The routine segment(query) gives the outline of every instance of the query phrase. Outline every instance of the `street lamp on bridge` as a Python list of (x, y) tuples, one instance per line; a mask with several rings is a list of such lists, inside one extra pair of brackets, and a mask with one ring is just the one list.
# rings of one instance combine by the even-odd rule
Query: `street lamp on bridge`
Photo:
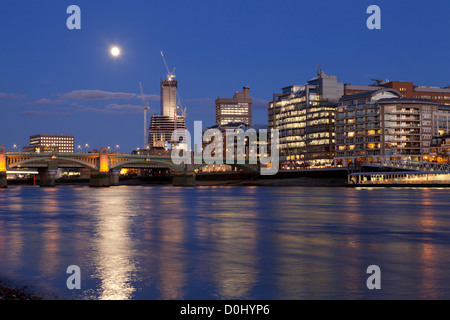
[(13, 146), (14, 152), (15, 152), (18, 148), (20, 153), (20, 150), (21, 146), (19, 145), (14, 144)]

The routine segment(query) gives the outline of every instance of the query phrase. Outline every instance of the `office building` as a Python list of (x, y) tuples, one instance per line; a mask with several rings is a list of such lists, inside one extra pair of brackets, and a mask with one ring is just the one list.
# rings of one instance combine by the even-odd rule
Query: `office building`
[(335, 114), (339, 99), (344, 93), (344, 84), (337, 81), (336, 76), (328, 76), (319, 68), (318, 75), (303, 85), (293, 85), (282, 89), (282, 94), (273, 94), (273, 101), (269, 103), (268, 116), (269, 131), (273, 129), (279, 129), (280, 157), (280, 165), (282, 169), (292, 169), (312, 166), (331, 165), (334, 157), (335, 144), (334, 129)]
[(248, 87), (244, 87), (242, 92), (236, 92), (232, 98), (223, 98), (219, 97), (215, 102), (216, 106), (216, 125), (226, 125), (229, 123), (238, 123), (240, 122), (245, 124), (248, 126), (252, 126), (252, 100), (250, 97), (250, 90)]
[(30, 137), (30, 143), (28, 147), (24, 147), (24, 152), (34, 152), (38, 153), (45, 152), (49, 152), (72, 153), (74, 152), (74, 135), (58, 135), (38, 134)]

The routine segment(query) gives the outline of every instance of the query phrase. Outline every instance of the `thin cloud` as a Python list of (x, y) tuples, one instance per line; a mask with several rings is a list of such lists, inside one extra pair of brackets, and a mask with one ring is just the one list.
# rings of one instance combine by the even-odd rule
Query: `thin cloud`
[(128, 104), (121, 105), (117, 104), (109, 104), (103, 108), (85, 107), (80, 107), (79, 111), (86, 112), (90, 112), (106, 114), (113, 115), (134, 114), (140, 114), (144, 112), (144, 110), (143, 106), (132, 105)]
[[(150, 101), (159, 101), (161, 99), (160, 95), (144, 94), (144, 99)], [(142, 99), (142, 95), (138, 95), (137, 98)]]
[(27, 116), (47, 116), (56, 114), (57, 113), (42, 111), (38, 111), (29, 110), (21, 112), (22, 115)]
[(143, 106), (129, 105), (125, 105), (111, 104), (105, 107), (106, 110), (110, 110), (122, 112), (137, 113), (141, 113), (144, 111), (144, 107)]
[(209, 97), (205, 97), (207, 98), (199, 98), (189, 99), (183, 100), (186, 102), (209, 102), (214, 101), (214, 99)]
[(58, 104), (59, 104), (63, 102), (60, 100), (53, 100), (45, 98), (44, 98), (37, 100), (31, 103), (33, 105), (39, 106), (43, 105)]
[(26, 98), (26, 95), (22, 94), (12, 93), (6, 93), (0, 92), (0, 99), (21, 99)]
[(269, 101), (264, 99), (258, 98), (252, 98), (252, 108), (255, 109), (261, 109), (266, 110), (268, 109), (268, 105)]
[(133, 93), (113, 92), (109, 92), (98, 90), (76, 90), (69, 93), (63, 95), (62, 98), (66, 99), (81, 100), (100, 100), (121, 99), (131, 99), (136, 97), (137, 95)]

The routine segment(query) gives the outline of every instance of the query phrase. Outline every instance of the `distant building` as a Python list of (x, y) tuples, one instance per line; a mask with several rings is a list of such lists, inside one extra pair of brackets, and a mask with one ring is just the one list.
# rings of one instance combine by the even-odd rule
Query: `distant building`
[(401, 92), (388, 88), (379, 88), (372, 91), (343, 96), (340, 100), (336, 115), (336, 164), (346, 166), (347, 163), (364, 162), (376, 162), (384, 160), (413, 160), (420, 161), (429, 159), (430, 147), (433, 134), (433, 120), (436, 114), (439, 114), (439, 103), (428, 100), (402, 98)]
[(418, 99), (429, 100), (437, 102), (443, 105), (450, 105), (450, 86), (445, 87), (425, 86), (415, 86), (413, 82), (393, 81), (389, 81), (375, 80), (375, 84), (368, 86), (357, 86), (349, 84), (345, 84), (344, 91), (344, 95), (351, 95), (357, 93), (372, 91), (379, 89), (386, 88), (394, 89), (400, 92), (404, 98), (411, 99)]
[[(267, 127), (261, 125), (249, 126), (242, 122), (231, 122), (225, 125), (219, 125), (217, 124), (208, 128), (203, 131), (203, 137), (206, 130), (215, 129), (220, 131), (222, 138), (222, 154), (223, 164), (215, 164), (203, 166), (199, 171), (202, 172), (223, 172), (238, 171), (238, 169), (226, 164), (227, 160), (227, 153), (234, 154), (233, 162), (238, 159), (238, 153), (242, 142), (243, 147), (244, 145), (243, 154), (246, 163), (249, 163), (251, 159), (256, 159), (258, 162), (261, 157), (260, 151), (262, 146), (267, 153), (268, 151), (268, 146), (266, 142), (261, 141), (259, 134), (259, 130), (267, 130)], [(232, 144), (228, 144), (227, 134), (229, 133), (233, 134), (233, 140)], [(213, 141), (203, 141), (202, 151)], [(254, 130), (255, 135), (252, 137), (250, 133)], [(214, 149), (212, 156), (215, 156), (215, 151)], [(251, 138), (255, 139), (251, 142)]]
[(279, 129), (280, 165), (282, 169), (292, 169), (315, 165), (330, 165), (333, 161), (335, 147), (334, 126), (334, 119), (339, 100), (344, 93), (344, 84), (337, 81), (336, 76), (329, 76), (319, 69), (318, 74), (304, 85), (295, 85), (283, 88), (282, 94), (273, 94), (273, 101), (269, 103), (268, 116), (269, 129)]
[(30, 136), (30, 141), (29, 146), (23, 148), (23, 152), (34, 152), (38, 153), (45, 152), (49, 152), (53, 151), (63, 153), (74, 153), (74, 135), (60, 135), (52, 134), (54, 135), (41, 134)]
[(226, 125), (229, 123), (237, 123), (241, 122), (248, 126), (252, 126), (252, 100), (250, 97), (250, 90), (248, 87), (244, 87), (242, 92), (236, 92), (232, 98), (223, 98), (219, 97), (215, 102), (216, 106), (216, 125)]

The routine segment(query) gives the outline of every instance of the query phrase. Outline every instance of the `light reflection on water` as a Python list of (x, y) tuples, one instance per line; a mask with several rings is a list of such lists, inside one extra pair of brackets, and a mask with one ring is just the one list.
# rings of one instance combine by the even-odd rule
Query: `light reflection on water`
[[(0, 276), (62, 298), (87, 299), (349, 299), (447, 299), (450, 286), (449, 257), (450, 245), (447, 189), (376, 189), (220, 187), (176, 188), (159, 187), (119, 187), (104, 189), (77, 187), (38, 188), (14, 187), (0, 191)], [(382, 269), (382, 290), (372, 292), (366, 288), (366, 268), (374, 263)], [(82, 271), (82, 290), (72, 292), (66, 288), (66, 267), (79, 264)]]

